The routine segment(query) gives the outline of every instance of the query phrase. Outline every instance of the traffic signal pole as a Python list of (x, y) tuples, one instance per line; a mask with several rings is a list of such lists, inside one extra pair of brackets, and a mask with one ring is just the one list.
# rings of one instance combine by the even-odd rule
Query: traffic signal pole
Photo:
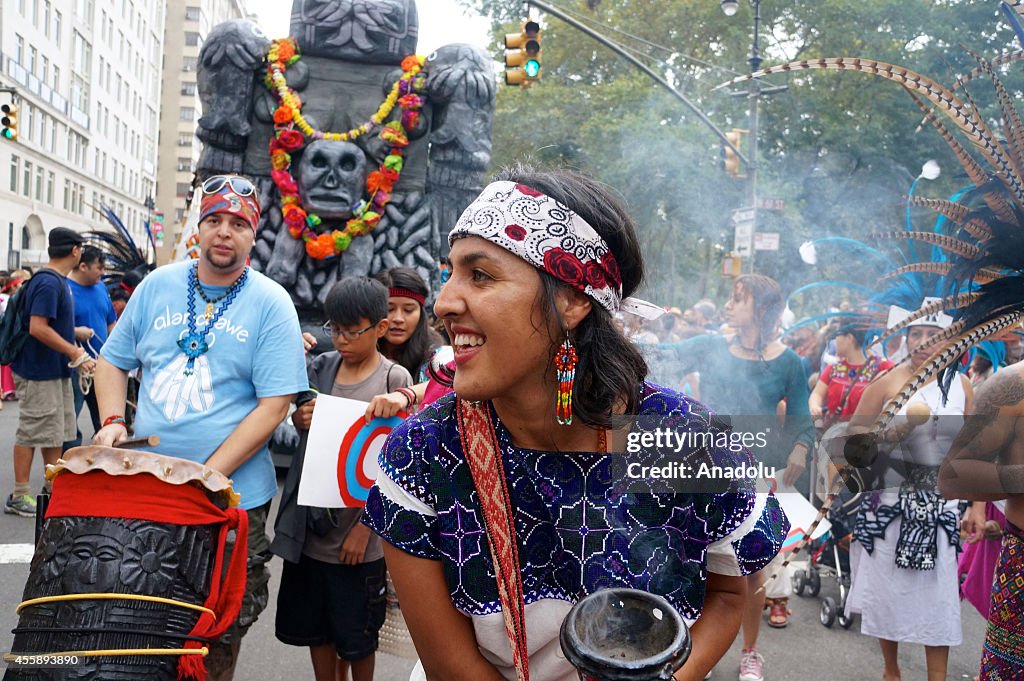
[[(561, 20), (592, 38), (609, 49), (644, 73), (686, 106), (698, 119), (716, 135), (723, 144), (734, 152), (744, 163), (749, 165), (749, 160), (721, 129), (716, 126), (698, 107), (669, 83), (665, 79), (636, 58), (619, 45), (601, 34), (549, 4), (540, 0), (527, 0), (526, 4), (535, 6)], [(752, 179), (751, 186), (755, 185)]]

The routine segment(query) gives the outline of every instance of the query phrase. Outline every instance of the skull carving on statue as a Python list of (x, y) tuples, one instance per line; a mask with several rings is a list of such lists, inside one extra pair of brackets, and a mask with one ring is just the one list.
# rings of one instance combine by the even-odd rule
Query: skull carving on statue
[(298, 164), (298, 185), (303, 204), (309, 209), (322, 217), (347, 219), (351, 217), (355, 206), (361, 199), (366, 177), (366, 158), (364, 153), (357, 145), (347, 142), (316, 140), (306, 147)]

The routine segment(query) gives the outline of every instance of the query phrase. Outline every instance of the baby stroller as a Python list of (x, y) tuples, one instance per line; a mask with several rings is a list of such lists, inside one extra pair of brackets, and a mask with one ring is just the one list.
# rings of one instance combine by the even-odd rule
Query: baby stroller
[[(796, 594), (802, 596), (817, 597), (821, 590), (822, 578), (835, 578), (839, 592), (838, 602), (832, 595), (822, 597), (819, 618), (824, 626), (831, 628), (836, 621), (847, 630), (853, 625), (854, 617), (847, 611), (846, 604), (851, 584), (850, 547), (853, 526), (864, 490), (863, 481), (859, 473), (855, 471), (842, 489), (826, 516), (832, 527), (823, 535), (809, 544), (809, 559), (807, 568), (796, 570), (793, 575), (793, 587)], [(845, 424), (837, 424), (824, 433), (812, 463), (811, 477), (814, 487), (812, 499), (818, 508), (823, 505), (836, 473), (828, 453), (830, 443), (845, 434)]]

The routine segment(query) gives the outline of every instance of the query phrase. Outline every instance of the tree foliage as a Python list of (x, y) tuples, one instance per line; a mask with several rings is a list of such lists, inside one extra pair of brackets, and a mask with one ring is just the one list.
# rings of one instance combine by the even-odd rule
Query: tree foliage
[[(732, 210), (745, 206), (746, 183), (726, 176), (720, 168), (720, 140), (670, 96), (624, 60), (561, 21), (538, 12), (543, 26), (543, 79), (528, 90), (505, 87), (500, 89), (494, 129), (494, 167), (527, 157), (543, 163), (576, 167), (603, 179), (624, 197), (639, 225), (649, 267), (649, 298), (664, 304), (688, 304), (705, 295), (721, 300), (730, 283), (720, 277), (721, 256), (733, 246)], [(926, 159), (937, 159), (944, 173), (935, 183), (921, 183), (917, 193), (945, 197), (967, 182), (943, 140), (928, 126), (918, 131), (921, 115), (900, 86), (864, 74), (811, 72), (768, 76), (765, 85), (788, 85), (787, 91), (761, 98), (758, 195), (786, 200), (784, 212), (759, 212), (759, 230), (781, 233), (780, 252), (757, 252), (757, 270), (779, 279), (788, 290), (821, 275), (800, 262), (796, 247), (808, 238), (835, 234), (866, 240), (870, 234), (903, 227), (903, 198)], [(814, 57), (859, 56), (907, 66), (948, 85), (977, 64), (965, 46), (990, 59), (1019, 46), (993, 2), (958, 0), (762, 0), (760, 42), (763, 66)], [(746, 70), (753, 32), (753, 5), (743, 1), (736, 16), (726, 18), (716, 0), (552, 0), (609, 37), (644, 53), (647, 60), (723, 129), (747, 126), (747, 98), (729, 95), (745, 85), (714, 89)], [(494, 20), (494, 57), (501, 62), (504, 33), (518, 31), (524, 4), (511, 0), (461, 0)], [(977, 106), (994, 117), (992, 87), (979, 77), (968, 88)], [(1019, 64), (1003, 70), (1010, 93), (1019, 96), (1022, 83)], [(928, 213), (914, 211), (919, 228), (928, 225)]]

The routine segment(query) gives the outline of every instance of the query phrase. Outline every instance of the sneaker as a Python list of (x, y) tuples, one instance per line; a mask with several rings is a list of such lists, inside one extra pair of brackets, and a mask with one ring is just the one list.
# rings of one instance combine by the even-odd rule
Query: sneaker
[(29, 495), (20, 495), (16, 496), (12, 493), (5, 502), (4, 512), (8, 514), (13, 514), (25, 517), (35, 517), (36, 513), (36, 501)]
[(764, 661), (762, 656), (754, 649), (744, 649), (741, 654), (741, 660), (738, 681), (764, 681), (764, 674), (763, 669)]

